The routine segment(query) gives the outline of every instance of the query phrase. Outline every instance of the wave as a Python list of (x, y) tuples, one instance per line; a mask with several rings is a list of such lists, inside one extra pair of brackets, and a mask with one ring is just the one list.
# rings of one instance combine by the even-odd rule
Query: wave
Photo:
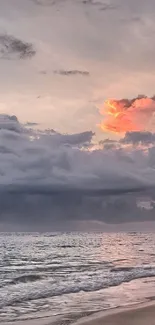
[(33, 274), (29, 274), (27, 275), (22, 275), (13, 279), (10, 283), (11, 284), (23, 283), (34, 282), (41, 279), (41, 276), (39, 275)]
[(109, 271), (114, 272), (122, 272), (129, 271), (133, 270), (133, 267), (117, 267), (113, 268)]
[(74, 248), (78, 246), (72, 245), (58, 245), (54, 247), (63, 248)]
[(55, 262), (48, 262), (40, 264), (30, 264), (26, 266), (23, 262), (23, 264), (18, 264), (9, 266), (5, 266), (1, 268), (0, 273), (12, 273), (12, 271), (21, 272), (46, 272), (51, 271), (55, 272), (60, 270), (64, 270), (64, 272), (72, 272), (72, 269), (74, 272), (79, 269), (82, 270), (83, 268), (104, 267), (110, 267), (112, 264), (113, 263), (108, 261), (98, 262), (90, 262), (83, 264), (79, 263), (81, 264), (75, 263), (74, 265), (68, 264), (62, 264), (62, 262), (60, 260), (58, 263), (57, 258), (62, 258), (67, 256), (64, 255), (59, 255), (55, 257), (53, 257), (53, 261)]
[[(150, 277), (155, 277), (155, 267), (148, 266), (144, 267), (123, 267), (119, 268), (112, 269), (103, 273), (102, 271), (95, 276), (85, 275), (81, 276), (77, 282), (77, 278), (73, 278), (69, 281), (64, 278), (58, 280), (50, 278), (51, 279), (42, 279), (38, 281), (35, 281), (35, 277), (31, 275), (27, 277), (23, 278), (22, 277), (16, 278), (17, 283), (16, 281), (15, 285), (10, 286), (2, 288), (0, 292), (0, 308), (12, 305), (16, 303), (21, 303), (26, 301), (35, 300), (67, 294), (71, 294), (81, 292), (79, 291), (90, 292), (97, 291), (108, 287), (117, 286), (124, 282), (129, 282), (135, 279)], [(29, 281), (30, 279), (33, 281)]]

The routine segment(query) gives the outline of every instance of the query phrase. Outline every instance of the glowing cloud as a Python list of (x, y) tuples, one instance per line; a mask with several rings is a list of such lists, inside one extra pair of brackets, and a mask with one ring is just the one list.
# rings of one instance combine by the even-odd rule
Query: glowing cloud
[(101, 130), (108, 131), (118, 133), (122, 133), (136, 131), (153, 130), (153, 119), (155, 111), (155, 97), (150, 98), (143, 96), (139, 96), (131, 100), (126, 99), (116, 100), (109, 100), (105, 101), (103, 108), (101, 108), (100, 113), (105, 116), (105, 120), (100, 124)]

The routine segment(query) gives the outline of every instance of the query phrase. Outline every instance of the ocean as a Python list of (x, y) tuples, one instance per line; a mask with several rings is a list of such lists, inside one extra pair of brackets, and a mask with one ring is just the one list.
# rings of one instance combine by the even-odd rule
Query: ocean
[(155, 295), (155, 233), (101, 233), (0, 233), (0, 322), (9, 321), (34, 319), (48, 317), (56, 324), (68, 324), (81, 317), (96, 312), (111, 308), (140, 303), (144, 301), (153, 300)]

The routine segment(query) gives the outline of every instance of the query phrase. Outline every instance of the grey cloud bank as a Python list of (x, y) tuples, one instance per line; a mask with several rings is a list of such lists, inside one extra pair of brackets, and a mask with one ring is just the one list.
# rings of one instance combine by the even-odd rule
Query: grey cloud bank
[(7, 225), (16, 225), (29, 228), (39, 227), (43, 224), (55, 229), (65, 227), (65, 224), (71, 222), (75, 223), (87, 220), (91, 220), (109, 223), (118, 223), (134, 221), (154, 220), (154, 205), (148, 210), (137, 206), (137, 198), (142, 197), (149, 196), (153, 203), (154, 198), (154, 185), (155, 181), (154, 160), (154, 151), (148, 151), (147, 155), (141, 152), (132, 149), (129, 153), (124, 150), (94, 150), (92, 140), (93, 132), (87, 131), (80, 134), (59, 134), (54, 132), (35, 130), (21, 124), (15, 116), (0, 115), (0, 124), (0, 224)]

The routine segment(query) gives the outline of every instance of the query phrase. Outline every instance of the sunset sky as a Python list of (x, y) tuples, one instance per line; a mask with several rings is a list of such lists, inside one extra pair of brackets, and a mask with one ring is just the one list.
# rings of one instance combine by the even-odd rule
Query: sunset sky
[(155, 0), (115, 0), (111, 1), (93, 0), (0, 0), (0, 177), (0, 229), (29, 229), (51, 225), (52, 229), (72, 229), (86, 225), (105, 229), (105, 224), (115, 225), (139, 222), (154, 222), (155, 208), (155, 71), (154, 59), (155, 55), (155, 17)]
[[(6, 0), (0, 2), (0, 33), (11, 35), (23, 41), (32, 43), (36, 53), (31, 59), (20, 60), (15, 56), (0, 60), (0, 69), (1, 73), (0, 84), (1, 93), (0, 100), (0, 113), (15, 114), (23, 122), (30, 121), (40, 123), (41, 128), (49, 127), (62, 132), (70, 132), (74, 133), (92, 129), (101, 138), (106, 136), (96, 127), (101, 121), (102, 117), (99, 112), (105, 100), (109, 98), (134, 98), (139, 94), (154, 95), (154, 86), (155, 82), (154, 63), (155, 45), (154, 41), (155, 29), (154, 14), (155, 4), (153, 0), (146, 1), (142, 0), (116, 0), (112, 1), (82, 0)], [(64, 75), (58, 72), (65, 71), (75, 71), (73, 70), (87, 71), (89, 75), (76, 74)]]

